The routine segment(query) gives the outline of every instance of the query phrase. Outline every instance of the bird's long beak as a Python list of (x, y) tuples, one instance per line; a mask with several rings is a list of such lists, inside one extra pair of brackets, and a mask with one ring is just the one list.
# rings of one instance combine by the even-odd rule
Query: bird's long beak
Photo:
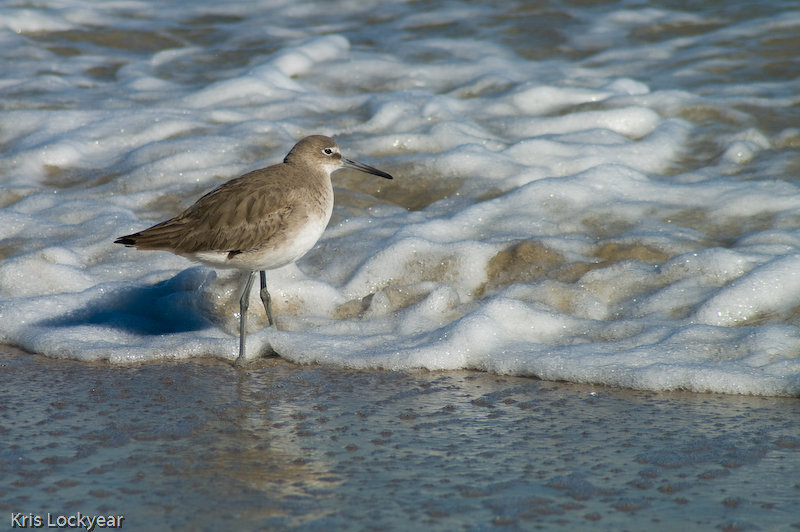
[(363, 172), (375, 175), (389, 179), (394, 179), (391, 175), (387, 173), (365, 164), (342, 157), (343, 167), (355, 169)]

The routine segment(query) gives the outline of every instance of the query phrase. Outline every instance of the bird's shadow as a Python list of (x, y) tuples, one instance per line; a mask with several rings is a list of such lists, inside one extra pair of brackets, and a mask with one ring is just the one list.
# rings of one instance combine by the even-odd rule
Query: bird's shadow
[(44, 321), (43, 325), (59, 327), (71, 327), (83, 325), (96, 325), (118, 329), (141, 335), (157, 335), (195, 331), (213, 327), (213, 322), (202, 312), (203, 304), (198, 290), (214, 273), (202, 267), (194, 267), (183, 271), (171, 278), (149, 286), (134, 286), (116, 287), (112, 289), (105, 288), (100, 296), (90, 300), (84, 306), (64, 315)]

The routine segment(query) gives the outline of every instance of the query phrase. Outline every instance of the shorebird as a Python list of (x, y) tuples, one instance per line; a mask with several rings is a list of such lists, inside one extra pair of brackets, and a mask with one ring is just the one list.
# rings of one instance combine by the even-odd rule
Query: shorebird
[(117, 238), (115, 243), (143, 250), (165, 250), (216, 268), (241, 270), (248, 273), (240, 299), (239, 354), (235, 363), (240, 366), (246, 359), (246, 325), (249, 296), (256, 274), (260, 272), (260, 294), (270, 327), (274, 324), (270, 295), (267, 288), (265, 271), (282, 267), (298, 260), (316, 244), (330, 220), (334, 199), (330, 174), (342, 168), (350, 168), (392, 180), (392, 175), (367, 165), (342, 157), (339, 146), (330, 137), (315, 135), (301, 139), (290, 151), (282, 163), (253, 171), (224, 183), (203, 196), (182, 213), (142, 231)]

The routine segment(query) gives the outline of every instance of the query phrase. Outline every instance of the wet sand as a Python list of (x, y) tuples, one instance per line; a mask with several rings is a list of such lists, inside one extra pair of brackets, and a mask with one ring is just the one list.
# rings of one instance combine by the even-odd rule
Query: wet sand
[(124, 366), (48, 359), (6, 347), (0, 350), (0, 442), (0, 503), (7, 526), (13, 518), (82, 515), (124, 515), (122, 530), (378, 530), (677, 530), (800, 530), (800, 399), (642, 392), (471, 372), (365, 372), (322, 366), (297, 366), (276, 358), (260, 360), (244, 372), (215, 359)]

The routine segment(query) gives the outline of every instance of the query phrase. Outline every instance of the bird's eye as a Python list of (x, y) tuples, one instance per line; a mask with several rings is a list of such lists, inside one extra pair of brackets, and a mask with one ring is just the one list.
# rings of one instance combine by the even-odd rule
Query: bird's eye
[(324, 154), (328, 155), (332, 155), (334, 152), (333, 148), (328, 147), (330, 148), (325, 148), (323, 151)]

